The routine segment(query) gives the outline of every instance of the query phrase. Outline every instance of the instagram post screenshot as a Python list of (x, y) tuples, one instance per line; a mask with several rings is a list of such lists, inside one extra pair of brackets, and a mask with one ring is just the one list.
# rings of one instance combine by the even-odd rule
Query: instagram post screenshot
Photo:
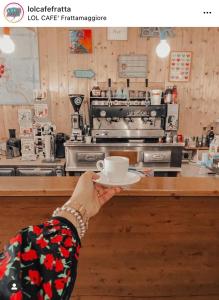
[(219, 6), (216, 0), (203, 1), (143, 0), (112, 1), (88, 0), (75, 1), (29, 0), (1, 0), (0, 5), (0, 300), (219, 300)]

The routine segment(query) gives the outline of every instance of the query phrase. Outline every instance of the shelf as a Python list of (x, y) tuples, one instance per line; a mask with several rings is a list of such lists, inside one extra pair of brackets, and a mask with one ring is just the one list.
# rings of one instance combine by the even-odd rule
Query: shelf
[(185, 150), (209, 150), (209, 147), (185, 147)]

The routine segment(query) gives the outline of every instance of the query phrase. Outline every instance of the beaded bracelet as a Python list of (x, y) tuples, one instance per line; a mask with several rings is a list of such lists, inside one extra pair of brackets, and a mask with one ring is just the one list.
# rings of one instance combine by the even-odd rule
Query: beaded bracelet
[(60, 209), (60, 207), (56, 208), (57, 209), (53, 212), (52, 216), (55, 217), (62, 211), (65, 211), (73, 215), (76, 219), (78, 223), (80, 230), (80, 238), (84, 237), (86, 231), (88, 227), (88, 221), (84, 222), (84, 221), (80, 213), (75, 209), (71, 207), (65, 206), (61, 207)]

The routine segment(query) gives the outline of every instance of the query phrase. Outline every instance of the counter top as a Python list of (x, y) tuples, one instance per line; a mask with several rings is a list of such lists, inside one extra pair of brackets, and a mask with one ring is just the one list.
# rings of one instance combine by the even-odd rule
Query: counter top
[(183, 147), (186, 145), (183, 143), (137, 143), (133, 142), (127, 143), (94, 143), (76, 142), (69, 141), (64, 144), (65, 146), (76, 147), (80, 146), (79, 147), (83, 146), (87, 147), (89, 146), (93, 147), (97, 146), (99, 147), (103, 146), (104, 147), (108, 146), (119, 147), (125, 147), (123, 146), (132, 147), (130, 146), (139, 147), (143, 147), (147, 146), (154, 147)]
[[(171, 177), (145, 177), (138, 183), (123, 191), (118, 195), (125, 196), (192, 196), (196, 197), (201, 196), (219, 196), (219, 178)], [(0, 197), (3, 196), (70, 196), (79, 177), (5, 177), (0, 177)]]
[(41, 167), (58, 166), (62, 165), (63, 167), (65, 164), (65, 159), (59, 159), (55, 162), (43, 162), (42, 159), (33, 160), (33, 161), (22, 160), (21, 157), (17, 157), (10, 159), (8, 159), (4, 156), (0, 156), (0, 166), (34, 166)]
[(206, 167), (199, 164), (190, 162), (191, 163), (183, 163), (181, 167), (181, 171), (180, 176), (185, 177), (210, 177), (214, 176), (217, 177), (217, 175), (211, 173), (213, 172), (207, 168)]

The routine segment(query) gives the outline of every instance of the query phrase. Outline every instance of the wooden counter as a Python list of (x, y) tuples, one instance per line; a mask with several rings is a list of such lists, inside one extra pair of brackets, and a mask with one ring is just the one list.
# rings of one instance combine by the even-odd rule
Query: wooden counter
[[(181, 177), (177, 178), (173, 177), (149, 177), (145, 178), (142, 178), (140, 182), (123, 191), (119, 196), (214, 196), (212, 197), (219, 196), (219, 178), (199, 178)], [(66, 196), (70, 196), (79, 177), (0, 177), (0, 196)]]
[[(97, 216), (90, 220), (89, 229), (82, 242), (76, 286), (74, 292), (74, 300), (138, 300), (148, 299), (161, 300), (165, 299), (174, 300), (219, 300), (219, 180), (214, 178), (144, 178), (141, 182), (117, 196), (104, 206)], [(77, 180), (75, 177), (64, 178), (19, 178), (0, 178), (0, 248), (19, 229), (32, 224), (38, 224), (50, 217), (53, 210), (64, 203), (71, 194)]]

